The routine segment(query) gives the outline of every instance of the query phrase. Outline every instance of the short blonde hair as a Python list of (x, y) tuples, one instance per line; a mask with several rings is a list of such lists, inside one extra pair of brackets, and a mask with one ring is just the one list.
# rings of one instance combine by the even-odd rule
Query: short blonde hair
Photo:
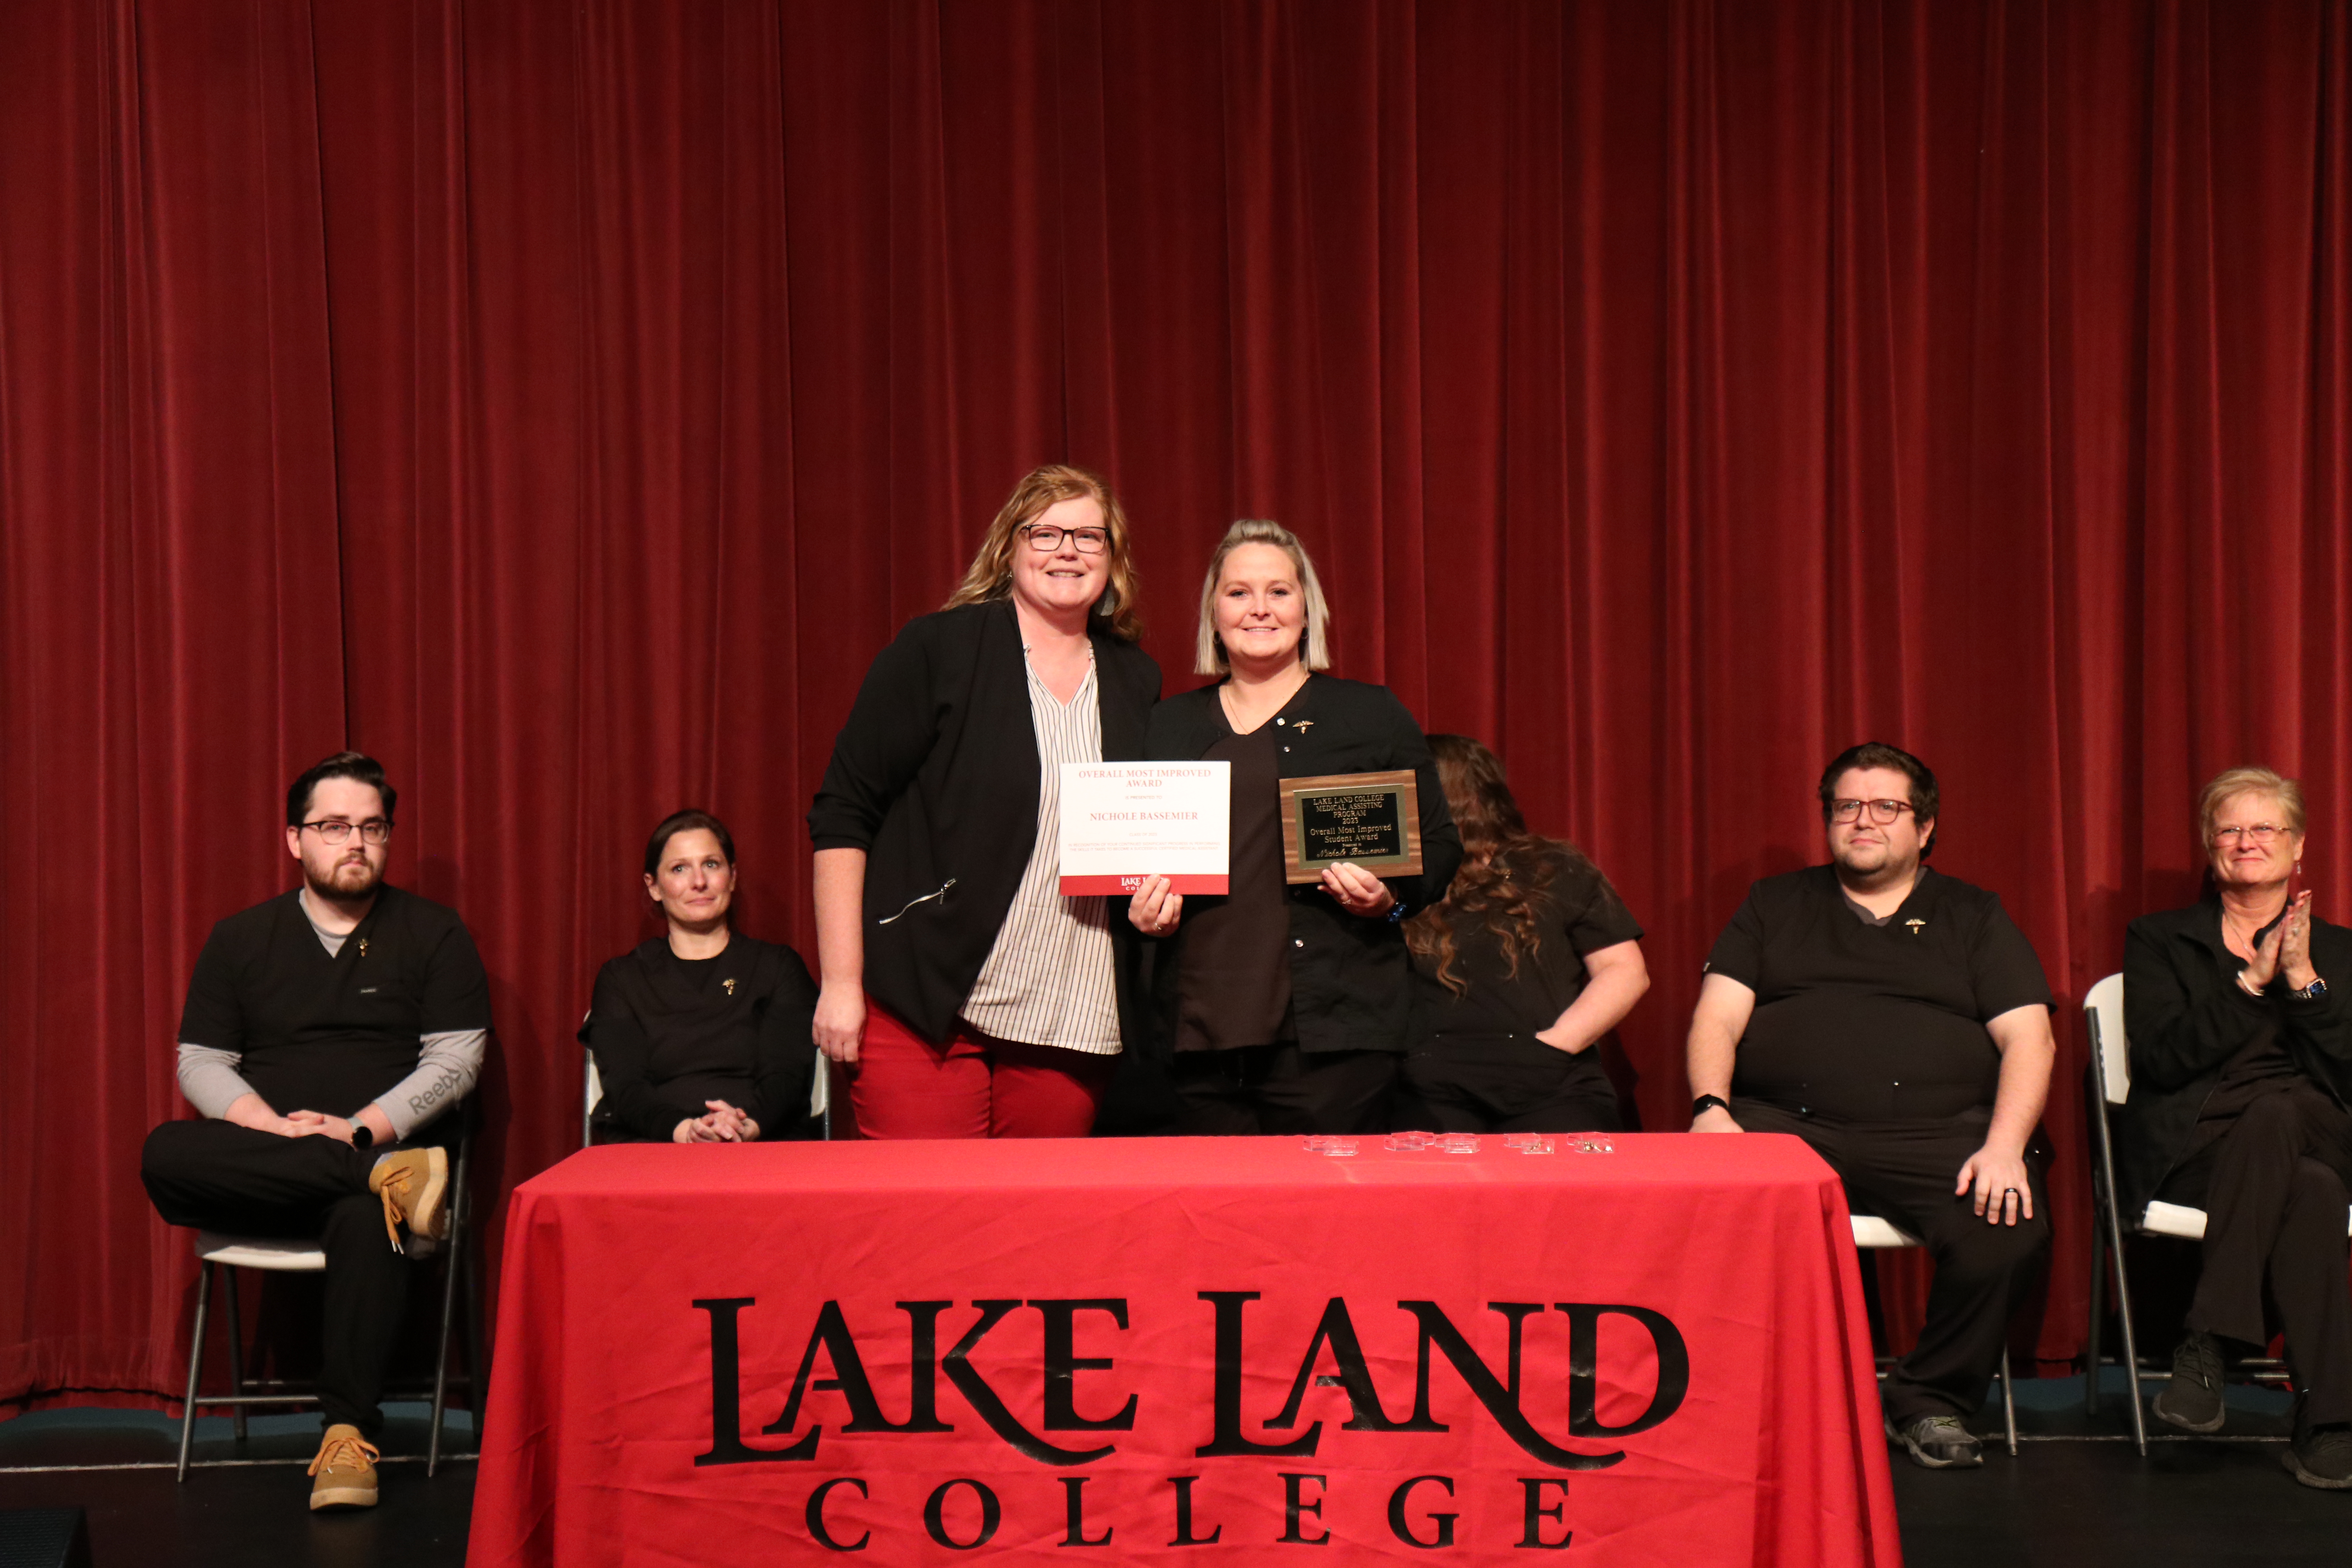
[(2200, 792), (2198, 803), (2198, 826), (2201, 844), (2211, 846), (2213, 820), (2222, 805), (2239, 795), (2252, 794), (2275, 796), (2287, 820), (2283, 826), (2299, 837), (2305, 832), (2305, 805), (2298, 782), (2265, 767), (2243, 764), (2225, 770), (2208, 783)]
[(1251, 544), (1267, 545), (1285, 551), (1293, 564), (1305, 606), (1306, 618), (1301, 641), (1302, 660), (1310, 670), (1329, 667), (1328, 627), (1330, 615), (1315, 570), (1298, 538), (1279, 522), (1247, 518), (1233, 523), (1215, 550), (1202, 588), (1194, 672), (1202, 675), (1229, 674), (1231, 664), (1215, 630), (1215, 597), (1224, 563), (1235, 549)]
[(963, 579), (942, 608), (1009, 598), (1011, 591), (1012, 567), (1016, 532), (1059, 501), (1085, 497), (1094, 499), (1101, 509), (1108, 534), (1108, 583), (1095, 613), (1108, 618), (1112, 633), (1124, 641), (1134, 642), (1140, 637), (1137, 575), (1132, 562), (1128, 521), (1109, 484), (1098, 475), (1070, 465), (1044, 465), (1024, 475), (993, 519)]

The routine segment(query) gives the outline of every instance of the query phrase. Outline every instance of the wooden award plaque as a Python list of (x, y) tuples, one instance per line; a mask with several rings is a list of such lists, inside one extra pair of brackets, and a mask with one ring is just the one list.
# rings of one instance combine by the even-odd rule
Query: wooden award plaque
[(1419, 875), (1423, 869), (1415, 773), (1409, 769), (1285, 779), (1280, 784), (1281, 817), (1286, 881), (1291, 884), (1318, 883), (1325, 868), (1346, 860), (1381, 878)]

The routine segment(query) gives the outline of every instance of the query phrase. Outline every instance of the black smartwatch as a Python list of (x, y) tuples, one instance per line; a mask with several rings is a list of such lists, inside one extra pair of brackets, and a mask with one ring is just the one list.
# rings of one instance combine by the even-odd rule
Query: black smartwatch
[(1692, 1116), (1694, 1121), (1711, 1108), (1718, 1108), (1729, 1111), (1728, 1102), (1721, 1097), (1711, 1094), (1698, 1096), (1693, 1102)]
[(355, 1118), (351, 1121), (352, 1147), (364, 1152), (372, 1147), (375, 1140), (372, 1128)]

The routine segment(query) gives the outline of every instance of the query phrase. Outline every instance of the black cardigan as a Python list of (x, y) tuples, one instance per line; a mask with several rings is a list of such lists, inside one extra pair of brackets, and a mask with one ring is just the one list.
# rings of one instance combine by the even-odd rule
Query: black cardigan
[(642, 1140), (668, 1141), (678, 1121), (705, 1115), (707, 1099), (727, 1099), (753, 1117), (764, 1141), (790, 1137), (807, 1119), (814, 1061), (811, 1026), (817, 991), (803, 962), (793, 949), (733, 933), (716, 974), (736, 980), (735, 985), (698, 994), (682, 983), (666, 937), (657, 937), (604, 964), (595, 981), (591, 1009), (578, 1034), (595, 1055), (603, 1094), (593, 1120)]
[(2352, 931), (2314, 917), (2311, 942), (2312, 967), (2329, 984), (2326, 995), (2307, 1001), (2294, 999), (2280, 975), (2257, 1001), (2235, 981), (2244, 963), (2225, 947), (2217, 898), (2198, 904), (2141, 917), (2127, 927), (2124, 964), (2126, 1020), (2132, 1079), (2129, 1096), (2116, 1121), (2118, 1201), (2127, 1217), (2138, 1215), (2185, 1150), (2203, 1104), (2231, 1058), (2268, 1018), (2280, 1021), (2280, 1044), (2299, 1071), (2342, 1103), (2352, 1101), (2352, 1037), (2347, 1037), (2347, 993), (2352, 993)]
[[(1035, 842), (1041, 775), (1024, 650), (1015, 611), (1007, 600), (932, 613), (911, 621), (875, 659), (840, 736), (807, 819), (814, 849), (856, 847), (867, 851), (863, 905), (866, 991), (933, 1044), (945, 1044), (1007, 915)], [(1160, 693), (1160, 668), (1142, 649), (1121, 640), (1098, 617), (1091, 628), (1104, 761), (1139, 760), (1146, 715)], [(1135, 944), (1124, 918), (1110, 921), (1123, 1032), (1131, 1037)]]
[[(1406, 709), (1386, 687), (1316, 675), (1267, 722), (1279, 726), (1279, 773), (1287, 778), (1412, 768), (1416, 773), (1423, 872), (1420, 877), (1385, 879), (1406, 917), (1442, 900), (1462, 858), (1460, 839), (1423, 731)], [(1317, 1052), (1367, 1048), (1402, 1053), (1410, 1042), (1413, 986), (1400, 923), (1349, 915), (1316, 884), (1289, 889), (1293, 1010), (1302, 1050)], [(1148, 760), (1196, 761), (1227, 732), (1216, 685), (1174, 696), (1153, 709), (1143, 748)], [(1183, 926), (1170, 938), (1159, 940), (1152, 984), (1155, 1046), (1169, 1049)]]

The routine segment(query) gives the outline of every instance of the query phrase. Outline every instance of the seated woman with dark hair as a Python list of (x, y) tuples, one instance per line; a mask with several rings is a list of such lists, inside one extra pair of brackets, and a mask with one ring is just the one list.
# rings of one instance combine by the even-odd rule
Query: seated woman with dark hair
[(646, 844), (644, 886), (667, 920), (667, 932), (602, 966), (580, 1037), (594, 1054), (603, 1092), (592, 1119), (595, 1142), (720, 1142), (793, 1137), (805, 1123), (814, 1068), (812, 1026), (817, 987), (794, 950), (731, 932), (728, 914), (739, 880), (731, 836), (716, 816), (685, 809), (660, 823)]
[(1417, 984), (1417, 1026), (1401, 1073), (1398, 1125), (1444, 1131), (1615, 1131), (1622, 1125), (1614, 1091), (1592, 1047), (1630, 1013), (1649, 984), (1638, 926), (1601, 871), (1571, 845), (1529, 833), (1496, 755), (1475, 739), (1435, 733), (1428, 741), (1465, 850), (1448, 896), (1408, 922), (1405, 931)]

